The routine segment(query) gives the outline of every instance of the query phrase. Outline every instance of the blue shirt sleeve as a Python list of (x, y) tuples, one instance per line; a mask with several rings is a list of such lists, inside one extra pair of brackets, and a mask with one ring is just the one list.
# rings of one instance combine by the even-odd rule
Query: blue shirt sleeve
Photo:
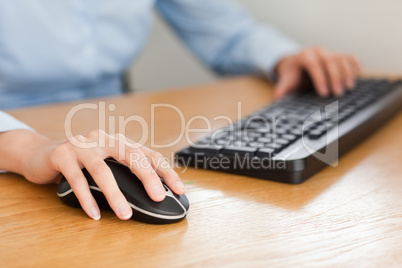
[(274, 69), (279, 60), (288, 55), (298, 52), (300, 48), (298, 44), (286, 37), (269, 25), (258, 25), (245, 10), (230, 0), (157, 0), (157, 7), (161, 14), (193, 52), (206, 64), (218, 73), (223, 74), (243, 74), (261, 72), (272, 79)]
[(4, 112), (0, 110), (0, 132), (10, 131), (12, 130), (23, 129), (32, 130), (32, 128), (21, 122)]

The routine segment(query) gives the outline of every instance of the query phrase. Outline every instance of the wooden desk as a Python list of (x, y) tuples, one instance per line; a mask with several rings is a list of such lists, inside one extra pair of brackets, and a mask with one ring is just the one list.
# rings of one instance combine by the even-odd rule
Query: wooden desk
[[(0, 267), (180, 267), (187, 266), (208, 267), (212, 266), (263, 267), (303, 266), (308, 267), (326, 266), (349, 267), (385, 267), (402, 265), (402, 112), (376, 133), (342, 158), (337, 168), (327, 168), (301, 185), (290, 185), (210, 171), (177, 169), (188, 188), (187, 195), (191, 202), (190, 212), (186, 220), (173, 225), (153, 226), (132, 221), (122, 222), (111, 213), (103, 212), (101, 221), (90, 220), (82, 211), (65, 206), (57, 198), (55, 185), (41, 186), (31, 184), (18, 175), (0, 174)], [(242, 78), (221, 82), (217, 84), (159, 93), (132, 95), (108, 99), (107, 104), (115, 104), (117, 108), (106, 115), (140, 115), (149, 122), (151, 118), (150, 104), (166, 103), (174, 105), (183, 111), (186, 120), (196, 115), (202, 115), (210, 119), (222, 114), (236, 119), (238, 102), (242, 104), (242, 115), (249, 113), (272, 100), (272, 90), (264, 81), (252, 78)], [(12, 114), (51, 138), (64, 139), (64, 118), (75, 102), (13, 111)], [(155, 113), (155, 139), (158, 144), (174, 141), (179, 134), (180, 118), (175, 110), (160, 107)], [(98, 127), (97, 111), (85, 110), (73, 119), (74, 133), (85, 133)], [(176, 145), (160, 150), (166, 157), (186, 146), (186, 139), (181, 139)], [(127, 126), (127, 135), (135, 140), (142, 135), (138, 124), (132, 123)], [(211, 120), (214, 130), (226, 122)], [(195, 121), (193, 126), (205, 127), (201, 121)]]

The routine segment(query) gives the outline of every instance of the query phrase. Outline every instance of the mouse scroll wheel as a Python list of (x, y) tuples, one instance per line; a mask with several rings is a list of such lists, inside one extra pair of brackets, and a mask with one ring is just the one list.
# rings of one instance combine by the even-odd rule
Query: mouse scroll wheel
[(168, 191), (168, 190), (167, 186), (163, 185), (164, 188), (167, 193)]

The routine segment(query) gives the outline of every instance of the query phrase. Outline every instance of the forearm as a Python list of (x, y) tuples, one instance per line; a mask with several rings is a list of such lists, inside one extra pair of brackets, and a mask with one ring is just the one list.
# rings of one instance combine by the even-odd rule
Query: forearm
[(32, 153), (34, 149), (41, 145), (46, 143), (48, 140), (47, 138), (35, 132), (28, 130), (22, 129), (17, 130), (13, 130), (0, 133), (0, 170), (4, 170), (24, 175), (24, 168), (33, 156)]
[(238, 33), (231, 38), (227, 40), (226, 47), (215, 54), (215, 57), (211, 59), (210, 64), (217, 72), (225, 74), (237, 74), (260, 73), (267, 75), (272, 80), (275, 67), (279, 61), (287, 56), (297, 53), (300, 49), (299, 45), (269, 25), (259, 25), (250, 23), (249, 25), (238, 31)]
[(168, 22), (176, 31), (181, 38), (197, 56), (217, 72), (223, 74), (243, 74), (257, 72), (268, 74), (273, 71), (274, 67), (279, 60), (286, 56), (298, 52), (300, 48), (295, 42), (283, 35), (272, 27), (268, 25), (260, 25), (242, 8), (233, 2), (228, 0), (224, 1), (207, 0), (203, 1), (195, 0), (159, 0), (158, 7), (162, 14)]

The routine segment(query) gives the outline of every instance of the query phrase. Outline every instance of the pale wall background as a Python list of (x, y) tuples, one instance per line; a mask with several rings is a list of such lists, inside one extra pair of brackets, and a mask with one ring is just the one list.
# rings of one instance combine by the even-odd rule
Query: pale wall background
[[(302, 45), (308, 46), (320, 44), (331, 49), (353, 53), (359, 57), (365, 69), (383, 71), (402, 72), (402, 0), (237, 0), (257, 18), (260, 22), (273, 24)], [(137, 92), (164, 89), (209, 82), (219, 79), (198, 62), (193, 56), (180, 42), (163, 22), (157, 18), (149, 43), (141, 57), (133, 65), (130, 72), (130, 82)]]

